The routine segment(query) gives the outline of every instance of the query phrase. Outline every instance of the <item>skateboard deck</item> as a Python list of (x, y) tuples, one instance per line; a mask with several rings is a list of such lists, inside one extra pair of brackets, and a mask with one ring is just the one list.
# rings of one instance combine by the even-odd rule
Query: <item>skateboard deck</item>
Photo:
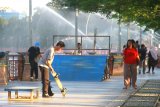
[(56, 83), (61, 92), (62, 96), (65, 96), (67, 92), (67, 89), (63, 87), (63, 86), (58, 76), (59, 76), (56, 72), (56, 74), (51, 71), (52, 76), (53, 76)]

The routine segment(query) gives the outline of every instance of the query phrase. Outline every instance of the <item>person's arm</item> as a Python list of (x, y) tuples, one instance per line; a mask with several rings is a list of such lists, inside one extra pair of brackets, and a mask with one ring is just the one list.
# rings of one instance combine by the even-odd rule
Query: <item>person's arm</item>
[(126, 47), (123, 51), (122, 55), (123, 61), (125, 60), (126, 52)]
[(57, 73), (55, 72), (52, 66), (52, 64), (51, 60), (48, 59), (46, 62), (46, 64), (49, 68), (53, 74), (53, 76), (56, 76)]
[(50, 49), (48, 53), (47, 60), (46, 59), (46, 64), (49, 68), (53, 74), (53, 76), (56, 76), (56, 72), (54, 70), (52, 66), (52, 61), (54, 54), (54, 49)]
[(37, 46), (37, 57), (40, 57), (38, 58), (42, 57), (40, 50), (39, 46), (38, 48)]
[(26, 53), (29, 57), (30, 49), (31, 51), (31, 46)]
[(138, 51), (137, 52), (137, 61), (139, 62), (140, 61), (140, 57)]
[(140, 62), (140, 58), (139, 55), (137, 55), (137, 58)]

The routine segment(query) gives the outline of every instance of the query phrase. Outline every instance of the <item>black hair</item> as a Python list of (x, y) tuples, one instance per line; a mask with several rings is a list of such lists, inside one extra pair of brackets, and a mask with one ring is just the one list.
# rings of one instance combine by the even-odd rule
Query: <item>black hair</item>
[(65, 47), (65, 43), (63, 41), (59, 41), (56, 45), (56, 46)]
[(136, 46), (136, 43), (134, 39), (129, 39), (127, 42), (126, 48), (127, 47), (128, 49), (128, 42), (131, 42), (132, 43), (132, 47), (135, 48), (136, 48), (135, 44)]
[(136, 43), (139, 42), (134, 40), (134, 39), (131, 39), (132, 43), (132, 47), (135, 48), (136, 48)]
[(143, 47), (144, 49), (145, 45), (143, 44), (141, 44), (141, 49)]
[(131, 39), (130, 38), (127, 42), (126, 46), (128, 49), (129, 45), (128, 47), (128, 42), (131, 42), (133, 46), (133, 43)]

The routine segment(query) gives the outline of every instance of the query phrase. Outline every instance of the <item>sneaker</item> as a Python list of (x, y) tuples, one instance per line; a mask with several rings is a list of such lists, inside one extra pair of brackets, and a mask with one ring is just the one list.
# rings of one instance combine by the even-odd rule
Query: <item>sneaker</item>
[(146, 73), (144, 69), (143, 72), (144, 75)]
[(34, 78), (32, 77), (30, 77), (31, 82)]
[(37, 79), (34, 80), (37, 81), (38, 81), (38, 77)]
[(51, 97), (47, 94), (42, 94), (42, 97), (44, 98), (48, 98)]
[(51, 97), (55, 95), (53, 94), (55, 93), (51, 92), (47, 94)]
[(137, 89), (137, 86), (132, 87), (135, 89)]
[(123, 89), (127, 89), (129, 87), (126, 86), (124, 87), (123, 88)]
[(133, 88), (136, 89), (137, 89), (137, 85), (134, 85)]
[(53, 96), (54, 94), (51, 89), (52, 88), (50, 80), (49, 82), (48, 93), (49, 96)]
[(151, 73), (149, 71), (145, 73)]
[(127, 87), (123, 87), (123, 89), (127, 89)]

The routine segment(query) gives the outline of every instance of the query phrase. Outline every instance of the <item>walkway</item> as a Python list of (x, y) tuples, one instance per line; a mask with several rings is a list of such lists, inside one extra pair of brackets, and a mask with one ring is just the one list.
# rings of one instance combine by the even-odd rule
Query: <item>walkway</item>
[[(103, 82), (81, 82), (65, 81), (63, 82), (64, 86), (68, 89), (68, 93), (65, 98), (63, 98), (57, 87), (54, 82), (53, 80), (52, 85), (55, 88), (52, 88), (52, 89), (55, 94), (54, 97), (50, 98), (42, 98), (40, 92), (40, 97), (38, 100), (30, 101), (8, 101), (7, 96), (7, 92), (4, 91), (5, 86), (0, 86), (0, 107), (40, 107), (44, 106), (49, 107), (117, 107), (123, 104), (123, 102), (127, 99), (130, 94), (136, 91), (132, 88), (131, 88), (127, 90), (122, 89), (123, 87), (123, 76), (113, 76), (115, 77), (111, 77), (111, 79)], [(160, 69), (155, 68), (155, 74), (148, 74), (142, 75), (144, 74), (138, 75), (138, 80), (137, 82), (138, 88), (148, 79), (160, 79)], [(10, 82), (9, 85), (17, 86), (15, 85), (22, 86), (36, 86), (41, 87), (41, 82), (37, 81), (38, 82), (28, 82), (22, 81), (24, 82), (18, 81), (13, 81), (15, 82)], [(21, 93), (24, 94), (26, 93)]]

